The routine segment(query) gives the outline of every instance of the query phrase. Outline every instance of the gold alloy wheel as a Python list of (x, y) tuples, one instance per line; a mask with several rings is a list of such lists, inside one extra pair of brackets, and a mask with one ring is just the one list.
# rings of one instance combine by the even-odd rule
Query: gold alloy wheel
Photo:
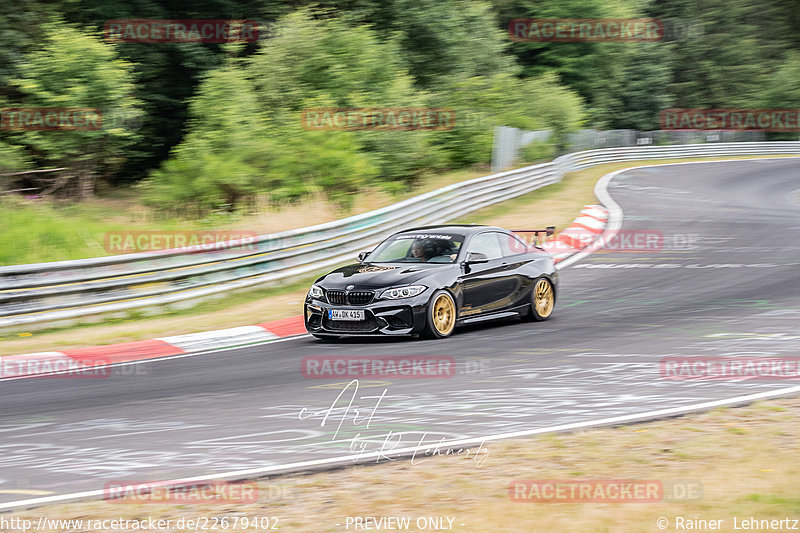
[(537, 283), (534, 289), (534, 304), (536, 312), (540, 318), (547, 318), (551, 314), (554, 306), (554, 298), (552, 285), (545, 279), (540, 279)]
[(456, 319), (455, 314), (455, 306), (451, 297), (443, 293), (436, 297), (433, 306), (433, 311), (432, 316), (433, 326), (440, 335), (445, 336), (449, 335), (454, 328)]

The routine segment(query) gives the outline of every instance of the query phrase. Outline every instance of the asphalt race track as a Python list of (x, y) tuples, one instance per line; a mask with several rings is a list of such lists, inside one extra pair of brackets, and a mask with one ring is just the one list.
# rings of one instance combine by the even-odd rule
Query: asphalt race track
[[(559, 299), (551, 321), (533, 324), (516, 321), (469, 327), (442, 341), (356, 339), (341, 343), (321, 342), (305, 337), (241, 349), (118, 367), (105, 379), (29, 379), (0, 381), (0, 502), (31, 498), (17, 491), (31, 489), (57, 494), (99, 489), (109, 481), (170, 479), (352, 454), (353, 439), (367, 451), (379, 451), (392, 431), (391, 447), (432, 444), (443, 438), (475, 437), (684, 406), (798, 385), (798, 381), (753, 379), (737, 380), (674, 381), (662, 378), (658, 361), (667, 356), (800, 356), (800, 200), (800, 159), (785, 159), (666, 166), (622, 172), (608, 190), (624, 211), (623, 232), (642, 230), (663, 234), (662, 250), (599, 251), (561, 271)], [(323, 427), (322, 418), (348, 380), (311, 380), (301, 376), (301, 358), (324, 355), (373, 356), (400, 355), (452, 356), (459, 372), (449, 379), (360, 380), (353, 407), (370, 414), (380, 394), (387, 389), (368, 427), (353, 425), (352, 409), (343, 421), (344, 400)], [(242, 317), (242, 324), (255, 322), (259, 317)], [(314, 415), (299, 419), (303, 407)]]

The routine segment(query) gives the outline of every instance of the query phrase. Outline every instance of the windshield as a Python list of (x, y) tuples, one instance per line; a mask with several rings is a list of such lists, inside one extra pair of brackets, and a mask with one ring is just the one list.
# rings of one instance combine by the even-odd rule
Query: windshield
[(403, 262), (430, 263), (451, 263), (455, 261), (464, 239), (464, 235), (446, 234), (410, 234), (399, 234), (391, 237), (379, 245), (368, 258), (368, 262), (387, 263)]

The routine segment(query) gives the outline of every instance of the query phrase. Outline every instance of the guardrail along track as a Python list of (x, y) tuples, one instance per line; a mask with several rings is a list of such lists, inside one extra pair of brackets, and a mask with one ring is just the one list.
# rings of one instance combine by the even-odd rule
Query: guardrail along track
[(409, 226), (442, 223), (458, 215), (513, 198), (559, 181), (567, 173), (605, 163), (632, 160), (741, 155), (800, 154), (800, 142), (733, 143), (613, 148), (578, 152), (562, 156), (553, 161), (473, 179), (432, 191), (383, 208), (323, 224), (256, 237), (255, 242), (234, 241), (214, 244), (214, 250), (168, 250), (66, 261), (0, 267), (0, 329), (13, 329), (22, 325), (40, 323), (61, 323), (140, 308), (187, 305), (198, 299), (222, 295), (226, 292), (303, 275), (352, 259), (356, 252), (376, 245), (390, 233)]

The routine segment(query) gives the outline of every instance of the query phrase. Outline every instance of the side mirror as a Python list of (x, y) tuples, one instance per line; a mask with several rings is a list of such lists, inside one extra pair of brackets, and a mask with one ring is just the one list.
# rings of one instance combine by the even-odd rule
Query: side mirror
[(555, 226), (547, 226), (546, 229), (546, 236), (552, 236), (555, 232)]
[(371, 252), (367, 251), (363, 251), (358, 254), (357, 258), (359, 262), (364, 262), (365, 259), (369, 256)]
[(488, 256), (485, 254), (477, 252), (470, 252), (467, 257), (465, 263), (468, 264), (472, 264), (487, 263), (489, 260)]

